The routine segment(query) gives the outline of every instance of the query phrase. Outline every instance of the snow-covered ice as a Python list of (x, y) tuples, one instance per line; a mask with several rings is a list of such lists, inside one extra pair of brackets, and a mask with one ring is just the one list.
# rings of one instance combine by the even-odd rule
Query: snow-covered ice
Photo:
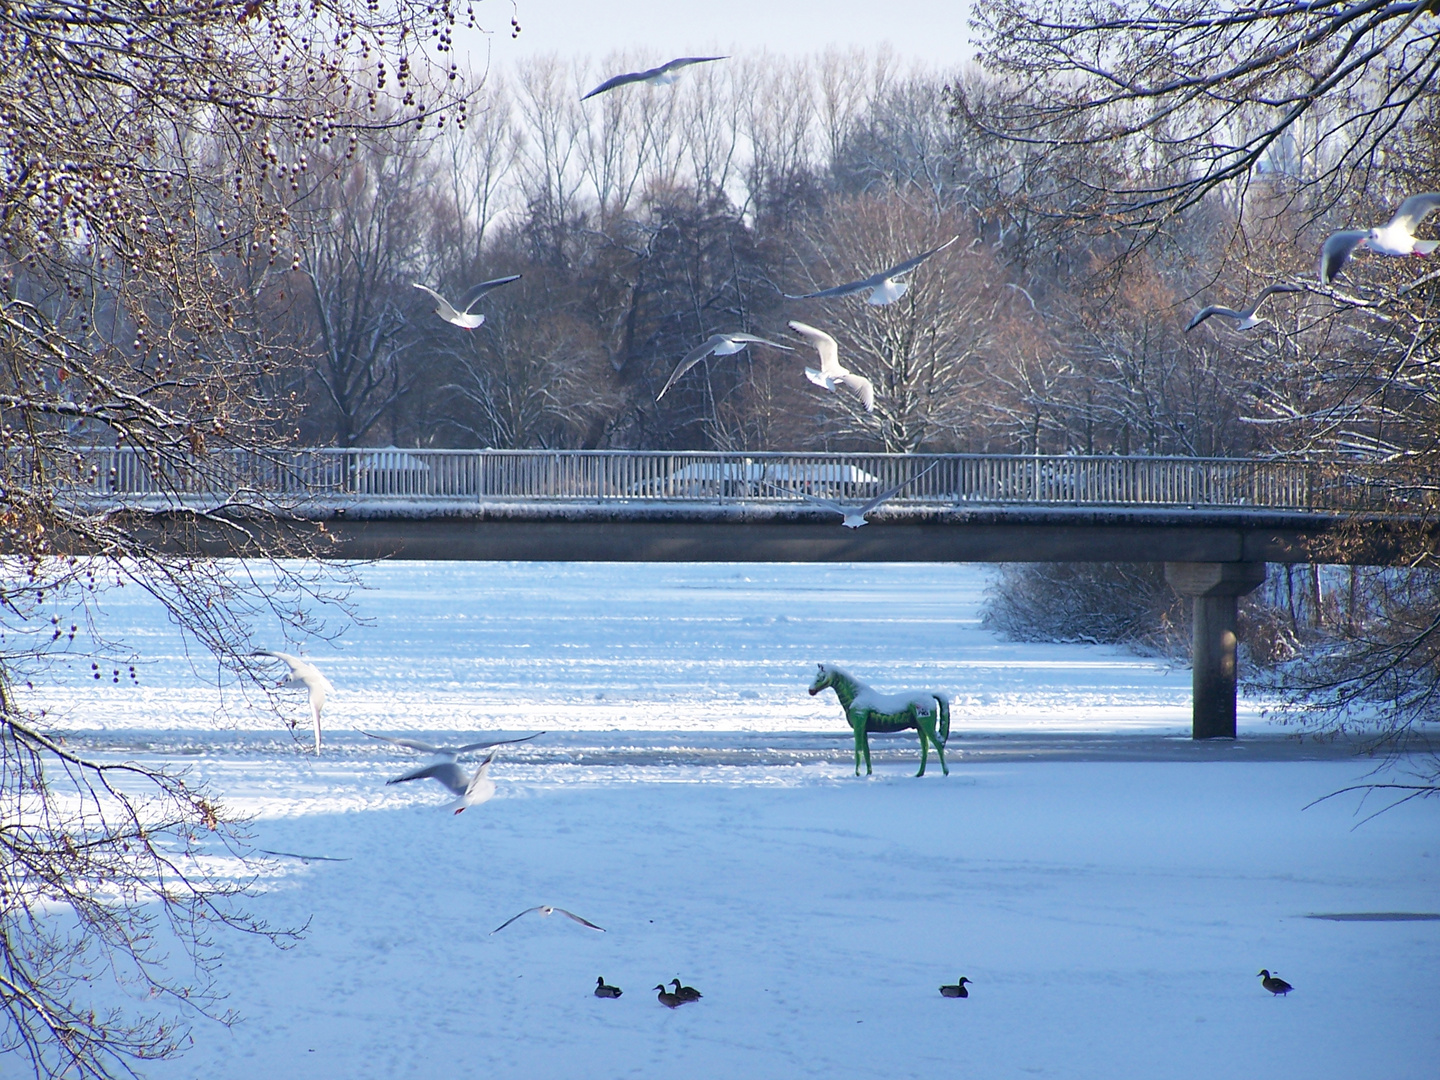
[[(819, 662), (835, 661), (882, 693), (926, 686), (951, 693), (956, 727), (963, 731), (1074, 731), (1189, 732), (1190, 671), (1108, 646), (1009, 644), (980, 627), (980, 605), (991, 571), (975, 565), (571, 564), (390, 563), (365, 569), (368, 589), (355, 597), (367, 626), (357, 626), (336, 643), (310, 642), (304, 650), (337, 688), (326, 708), (326, 734), (349, 727), (382, 732), (554, 728), (567, 731), (834, 731), (838, 711), (832, 696), (810, 699), (804, 692)], [(92, 682), (87, 662), (44, 693), (76, 729), (207, 731), (216, 706), (179, 640), (137, 589), (106, 594), (108, 622), (144, 644), (150, 664), (141, 667), (139, 688)], [(1253, 702), (1241, 701), (1241, 725), (1266, 727)], [(274, 730), (274, 718), (242, 715), (241, 722)], [(291, 717), (309, 718), (298, 698)]]
[[(336, 686), (319, 760), (257, 710), (209, 727), (215, 700), (153, 610), (131, 592), (106, 598), (108, 620), (147, 642), (140, 688), (89, 685), (82, 669), (36, 691), (63, 704), (63, 724), (93, 752), (186, 762), (252, 823), (256, 846), (346, 861), (285, 860), (251, 910), (272, 922), (310, 927), (291, 951), (229, 934), (222, 979), (243, 1022), (230, 1030), (202, 1021), (186, 1057), (148, 1069), (156, 1078), (653, 1077), (1185, 1077), (1430, 1078), (1440, 1060), (1440, 921), (1323, 920), (1308, 915), (1440, 912), (1440, 837), (1434, 804), (1410, 803), (1361, 826), (1350, 796), (1304, 807), (1368, 771), (1341, 748), (1288, 744), (1245, 702), (1239, 743), (1192, 745), (1188, 739), (1189, 671), (1106, 647), (1007, 644), (978, 625), (984, 568), (944, 566), (590, 566), (393, 564), (365, 569), (364, 625), (309, 654)], [(914, 735), (875, 737), (876, 776), (853, 777), (849, 734), (833, 696), (805, 694), (817, 661), (837, 661), (886, 692), (933, 686), (954, 696), (950, 776), (910, 777), (919, 760)], [(456, 817), (435, 785), (384, 785), (417, 761), (354, 730), (474, 739), (545, 727), (554, 734), (503, 750), (493, 769), (497, 797)], [(509, 915), (536, 904), (564, 906), (607, 928), (601, 935), (562, 919), (527, 919), (489, 937)], [(706, 997), (672, 1012), (648, 988), (678, 976)], [(1255, 975), (1264, 966), (1296, 985), (1290, 997), (1272, 1000)], [(942, 999), (939, 984), (971, 978), (970, 999)], [(625, 989), (616, 1002), (592, 997), (598, 975)]]

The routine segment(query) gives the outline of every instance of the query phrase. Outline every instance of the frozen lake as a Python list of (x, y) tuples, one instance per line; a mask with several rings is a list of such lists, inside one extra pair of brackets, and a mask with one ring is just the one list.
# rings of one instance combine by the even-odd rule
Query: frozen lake
[[(233, 807), (253, 815), (256, 846), (341, 861), (278, 860), (252, 910), (272, 922), (310, 927), (289, 952), (230, 935), (222, 978), (243, 1021), (232, 1030), (202, 1022), (189, 1055), (148, 1071), (162, 1078), (657, 1077), (1167, 1076), (1433, 1077), (1440, 1051), (1440, 921), (1375, 919), (1376, 914), (1440, 912), (1440, 838), (1434, 804), (1410, 804), (1358, 828), (1354, 798), (1305, 805), (1363, 776), (1369, 763), (1283, 741), (1244, 701), (1240, 743), (1193, 746), (1188, 739), (1189, 671), (1106, 647), (1007, 644), (979, 626), (987, 570), (962, 566), (643, 566), (397, 564), (366, 569), (361, 626), (308, 652), (338, 686), (326, 713), (327, 750), (317, 761), (257, 703), (230, 692), (221, 730), (212, 728), (217, 698), (159, 615), (130, 589), (106, 597), (106, 621), (146, 646), (138, 688), (95, 683), (79, 668), (36, 691), (62, 704), (63, 724), (91, 751), (187, 763)], [(885, 690), (934, 685), (954, 695), (950, 774), (916, 779), (913, 735), (881, 740), (875, 777), (853, 778), (848, 735), (833, 695), (805, 694), (819, 660), (838, 662)], [(496, 762), (497, 798), (456, 817), (441, 809), (450, 796), (435, 784), (384, 785), (415, 759), (363, 737), (357, 729), (449, 735), (549, 729)], [(605, 935), (533, 914), (493, 937), (490, 930), (535, 903), (565, 906), (606, 927)], [(648, 988), (677, 975), (706, 994), (673, 1013)], [(1266, 966), (1297, 986), (1287, 999), (1271, 999), (1255, 975)], [(936, 987), (963, 974), (975, 982), (968, 1001), (942, 1000)], [(618, 1002), (590, 995), (598, 974), (626, 990)], [(285, 715), (304, 719), (304, 702), (290, 692)], [(1052, 761), (1055, 747), (1080, 748), (1072, 761)]]
[[(337, 642), (289, 643), (277, 640), (268, 647), (309, 654), (338, 688), (326, 709), (327, 730), (462, 731), (491, 728), (647, 732), (832, 732), (845, 729), (832, 693), (813, 699), (805, 693), (818, 662), (835, 662), (881, 689), (938, 688), (950, 692), (957, 732), (1189, 732), (1190, 674), (1186, 668), (1109, 647), (1011, 644), (981, 628), (981, 603), (992, 572), (975, 565), (572, 564), (391, 563), (365, 569), (366, 589), (355, 596), (362, 620)], [(146, 648), (138, 686), (91, 681), (88, 663), (56, 672), (59, 684), (43, 688), (70, 727), (82, 730), (206, 731), (214, 719), (218, 700), (176, 636), (148, 599), (132, 589), (109, 591), (104, 600), (107, 623)], [(274, 732), (277, 721), (230, 694), (227, 726)], [(1267, 728), (1253, 703), (1241, 701), (1241, 726)], [(304, 704), (293, 696), (288, 716), (304, 717)]]

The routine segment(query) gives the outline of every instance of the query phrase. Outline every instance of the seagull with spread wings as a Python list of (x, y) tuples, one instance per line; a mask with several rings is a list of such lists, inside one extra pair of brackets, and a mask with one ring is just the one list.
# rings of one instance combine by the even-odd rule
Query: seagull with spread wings
[(1195, 328), (1212, 316), (1219, 315), (1237, 320), (1236, 330), (1245, 331), (1270, 320), (1257, 316), (1257, 311), (1269, 296), (1278, 293), (1294, 293), (1303, 291), (1299, 286), (1276, 284), (1265, 288), (1250, 307), (1240, 310), (1214, 305), (1208, 306), (1198, 312), (1185, 329), (1187, 333)]
[(841, 297), (864, 291), (871, 290), (866, 302), (874, 306), (885, 306), (897, 300), (908, 290), (908, 283), (896, 280), (912, 271), (932, 256), (946, 249), (958, 240), (957, 236), (945, 243), (868, 277), (820, 291), (801, 295), (784, 294), (787, 299), (808, 299)]
[(333, 694), (334, 688), (327, 678), (312, 664), (303, 658), (279, 651), (259, 650), (254, 655), (271, 657), (282, 661), (288, 665), (290, 670), (289, 676), (277, 685), (282, 688), (306, 687), (313, 720), (315, 752), (319, 755), (321, 748), (321, 713), (328, 695)]
[(677, 58), (657, 67), (638, 72), (627, 73), (611, 77), (583, 96), (582, 101), (616, 88), (633, 83), (644, 82), (653, 85), (669, 85), (677, 81), (683, 68), (693, 65), (727, 59), (729, 56), (710, 56), (708, 57), (685, 57)]
[(716, 333), (684, 356), (656, 398), (658, 402), (685, 373), (710, 354), (721, 356), (737, 353), (751, 344), (761, 344), (787, 351), (793, 351), (792, 347), (774, 342), (767, 339), (744, 333)]
[(814, 504), (840, 514), (842, 518), (841, 524), (846, 528), (855, 529), (868, 524), (867, 515), (871, 512), (937, 467), (940, 462), (935, 462), (921, 472), (864, 503), (859, 505), (849, 505), (801, 492), (801, 497)]
[(806, 324), (791, 320), (788, 325), (800, 335), (810, 341), (817, 351), (821, 364), (818, 370), (807, 367), (805, 371), (806, 376), (812, 383), (833, 392), (842, 386), (858, 395), (867, 411), (873, 412), (875, 396), (873, 385), (870, 380), (843, 367), (838, 360), (838, 346), (836, 340), (828, 334)]
[(451, 761), (462, 755), (498, 746), (528, 741), (546, 733), (542, 731), (521, 738), (472, 743), (457, 747), (443, 746), (435, 746), (416, 739), (390, 737), (361, 731), (368, 737)]
[(458, 309), (436, 291), (420, 283), (412, 283), (412, 287), (422, 290), (433, 299), (435, 313), (448, 322), (463, 329), (472, 330), (483, 324), (485, 320), (484, 314), (472, 312), (473, 307), (488, 293), (504, 285), (520, 279), (523, 275), (516, 274), (483, 282), (470, 288), (461, 298)]
[(493, 750), (481, 762), (473, 775), (453, 760), (444, 760), (430, 763), (387, 781), (389, 785), (421, 779), (435, 779), (459, 797), (456, 802), (449, 804), (457, 815), (467, 808), (485, 802), (494, 796), (496, 788), (488, 773), (490, 766), (498, 754), (498, 750)]
[(1340, 273), (1354, 252), (1362, 247), (1380, 254), (1394, 256), (1428, 256), (1440, 248), (1440, 241), (1417, 239), (1413, 231), (1429, 214), (1440, 208), (1440, 191), (1412, 195), (1403, 201), (1395, 214), (1387, 224), (1369, 229), (1342, 230), (1329, 236), (1322, 246), (1317, 273), (1322, 284), (1331, 284)]
[(537, 913), (546, 917), (556, 913), (564, 915), (577, 923), (594, 930), (604, 933), (604, 929), (593, 923), (565, 909), (546, 905), (539, 905), (525, 910), (514, 916), (498, 927), (490, 932), (492, 935), (504, 929), (525, 915), (532, 913)]

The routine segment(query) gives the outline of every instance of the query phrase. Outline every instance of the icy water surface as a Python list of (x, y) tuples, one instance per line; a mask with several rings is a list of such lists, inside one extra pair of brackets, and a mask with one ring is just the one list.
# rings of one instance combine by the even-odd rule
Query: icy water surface
[[(355, 595), (362, 620), (336, 642), (274, 643), (271, 647), (309, 653), (338, 689), (326, 708), (327, 729), (466, 731), (480, 729), (620, 730), (689, 732), (845, 730), (832, 693), (811, 698), (806, 692), (817, 662), (834, 662), (884, 691), (934, 686), (951, 694), (956, 727), (969, 731), (1120, 731), (1180, 734), (1188, 730), (1190, 672), (1106, 646), (1009, 644), (981, 627), (981, 605), (992, 571), (977, 565), (867, 565), (477, 564), (396, 562), (364, 568), (365, 590)], [(107, 625), (147, 650), (139, 688), (91, 682), (85, 665), (42, 690), (74, 730), (205, 731), (215, 718), (217, 696), (154, 604), (133, 589), (109, 593), (104, 602)], [(276, 730), (277, 721), (230, 692), (227, 725)], [(293, 692), (287, 716), (304, 719), (304, 702)], [(1242, 702), (1242, 724), (1264, 723)]]
[[(1433, 1005), (1440, 993), (1440, 837), (1432, 804), (1412, 803), (1362, 826), (1354, 798), (1313, 802), (1367, 774), (1346, 745), (1295, 743), (1246, 708), (1239, 742), (1193, 744), (1188, 736), (1190, 672), (1110, 648), (1005, 643), (979, 625), (987, 569), (963, 566), (679, 566), (396, 563), (365, 568), (359, 626), (308, 651), (336, 684), (319, 759), (288, 735), (276, 715), (227, 689), (228, 711), (214, 727), (217, 697), (158, 611), (129, 589), (105, 598), (109, 631), (145, 644), (138, 688), (94, 683), (86, 665), (36, 689), (91, 754), (187, 766), (233, 809), (251, 816), (254, 847), (274, 852), (249, 907), (274, 925), (309, 927), (293, 950), (226, 934), (221, 982), (244, 1021), (230, 1029), (201, 1021), (189, 1054), (146, 1071), (161, 1080), (484, 1078), (666, 1077), (741, 1078), (1169, 1077), (1434, 1078), (1440, 1043)], [(837, 662), (886, 690), (935, 686), (954, 697), (949, 773), (916, 778), (914, 735), (875, 738), (876, 775), (854, 778), (850, 737), (832, 693), (806, 694), (817, 661)], [(386, 785), (417, 758), (361, 733), (414, 731), (437, 743), (544, 728), (547, 736), (503, 751), (492, 768), (497, 797), (456, 816), (433, 781)], [(649, 988), (678, 975), (706, 997), (671, 1013)], [(510, 915), (540, 903), (570, 908), (606, 930), (531, 915), (492, 935)], [(1295, 984), (1290, 997), (1273, 1000), (1258, 982), (1262, 966)], [(970, 999), (944, 1000), (938, 985), (971, 978)], [(625, 988), (616, 1002), (592, 997), (597, 975)], [(306, 719), (300, 693), (285, 693), (283, 715)]]

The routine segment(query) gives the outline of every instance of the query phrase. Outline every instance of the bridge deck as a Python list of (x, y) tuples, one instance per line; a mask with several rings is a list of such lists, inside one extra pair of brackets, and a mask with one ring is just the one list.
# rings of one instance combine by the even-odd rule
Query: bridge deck
[[(229, 539), (190, 518), (193, 510), (278, 512), (294, 530), (326, 528), (339, 558), (775, 561), (1310, 561), (1315, 542), (1358, 514), (1371, 514), (1370, 547), (1351, 556), (1369, 562), (1391, 561), (1396, 516), (1376, 469), (1347, 461), (1052, 456), (370, 449), (233, 450), (173, 466), (157, 465), (127, 447), (77, 450), (83, 481), (67, 487), (71, 498), (86, 509), (135, 513), (172, 550), (233, 554)], [(844, 529), (825, 501), (854, 506), (891, 491), (865, 529)]]
[[(603, 504), (321, 505), (310, 503), (304, 514), (272, 527), (311, 534), (324, 530), (335, 558), (540, 561), (854, 561), (858, 562), (1051, 561), (1313, 562), (1315, 545), (1354, 517), (1310, 512), (1083, 508), (887, 506), (873, 513), (870, 526), (844, 529), (835, 513), (810, 506), (745, 505), (619, 507)], [(235, 534), (184, 513), (145, 514), (134, 524), (152, 532), (156, 545), (175, 552), (216, 555), (251, 553), (234, 547)], [(1400, 552), (1392, 520), (1378, 518), (1368, 523), (1366, 547), (1349, 549), (1356, 562), (1391, 563)], [(258, 533), (253, 553), (261, 554), (267, 541)]]
[(131, 447), (74, 450), (75, 495), (130, 500), (159, 496), (227, 496), (238, 491), (273, 499), (341, 498), (357, 501), (579, 502), (602, 502), (633, 507), (648, 504), (803, 504), (810, 497), (860, 502), (893, 490), (892, 502), (958, 505), (1217, 507), (1342, 511), (1388, 509), (1378, 466), (1353, 461), (1052, 455), (727, 453), (716, 452), (427, 450), (315, 448), (265, 451), (231, 450), (180, 463), (155, 463)]

